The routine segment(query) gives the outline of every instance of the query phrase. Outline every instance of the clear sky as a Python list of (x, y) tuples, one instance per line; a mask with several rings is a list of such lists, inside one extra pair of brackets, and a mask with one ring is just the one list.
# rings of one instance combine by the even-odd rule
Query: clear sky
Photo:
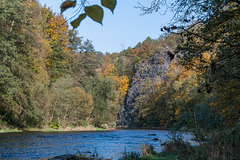
[[(148, 36), (154, 39), (158, 38), (161, 33), (160, 28), (169, 23), (173, 15), (169, 12), (162, 16), (160, 13), (155, 13), (148, 15), (140, 16), (140, 10), (135, 8), (139, 0), (118, 0), (117, 5), (113, 15), (109, 9), (104, 8), (104, 12), (103, 25), (100, 24), (93, 21), (88, 17), (82, 21), (80, 25), (77, 29), (79, 33), (79, 36), (83, 36), (84, 40), (88, 39), (92, 41), (95, 48), (95, 50), (103, 52), (103, 53), (108, 52), (112, 53), (114, 52), (118, 52), (129, 47), (133, 47), (139, 42), (141, 42), (147, 38)], [(38, 0), (42, 5), (46, 4), (46, 6), (50, 7), (55, 13), (60, 13), (60, 6), (63, 0)], [(66, 18), (70, 18), (74, 14), (74, 10), (70, 9), (62, 13)], [(151, 0), (141, 0), (141, 2), (151, 2)], [(96, 2), (96, 3), (100, 5), (100, 0)], [(94, 3), (91, 3), (92, 6)]]

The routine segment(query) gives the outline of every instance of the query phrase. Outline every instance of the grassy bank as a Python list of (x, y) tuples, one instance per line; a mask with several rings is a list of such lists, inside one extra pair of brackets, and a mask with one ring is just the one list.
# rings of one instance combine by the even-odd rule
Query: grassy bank
[(17, 132), (22, 132), (22, 130), (14, 129), (2, 129), (1, 128), (0, 133), (4, 133)]
[(12, 128), (5, 127), (0, 129), (0, 133), (17, 132), (29, 131), (29, 132), (33, 131), (32, 132), (40, 131), (38, 132), (60, 132), (77, 131), (102, 131), (109, 130), (113, 130), (116, 128), (100, 128), (89, 125), (90, 126), (84, 126), (86, 127), (81, 126), (77, 127), (71, 127), (61, 128), (61, 127), (56, 129), (48, 127), (42, 128), (26, 128), (22, 129)]
[[(119, 160), (179, 160), (179, 155), (178, 157), (177, 153), (163, 152), (159, 153), (155, 152), (153, 146), (149, 145), (142, 145), (142, 151), (141, 153), (137, 152), (128, 152), (125, 150), (122, 156), (122, 157), (119, 158)], [(85, 154), (73, 155), (69, 154), (57, 156), (53, 158), (50, 158), (50, 160), (53, 159), (62, 159), (81, 160), (104, 160), (104, 157), (102, 157), (96, 152), (93, 154)]]

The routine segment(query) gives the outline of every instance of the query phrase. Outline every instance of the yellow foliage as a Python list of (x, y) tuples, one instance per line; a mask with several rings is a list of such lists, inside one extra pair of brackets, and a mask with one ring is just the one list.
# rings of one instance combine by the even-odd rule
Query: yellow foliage
[(102, 75), (102, 77), (112, 77), (117, 76), (118, 72), (118, 71), (114, 64), (111, 64), (107, 65), (107, 66), (103, 72)]
[(115, 76), (114, 78), (116, 90), (118, 91), (118, 97), (117, 95), (118, 101), (119, 103), (123, 103), (126, 95), (129, 88), (129, 78), (126, 76), (120, 76), (122, 77)]
[(216, 109), (218, 114), (225, 119), (228, 124), (231, 125), (235, 123), (237, 121), (235, 120), (240, 120), (240, 112), (239, 114), (240, 106), (240, 85), (240, 81), (238, 80), (232, 80), (228, 82), (221, 85), (223, 86), (214, 89), (217, 90), (213, 93), (215, 98), (214, 97), (214, 102), (210, 103), (212, 104), (210, 105)]
[(175, 113), (176, 119), (179, 119), (180, 115), (180, 109), (178, 109), (180, 108), (176, 109)]
[(68, 27), (66, 23), (66, 21), (63, 17), (62, 15), (58, 15), (54, 16), (49, 20), (47, 28), (46, 27), (45, 33), (47, 33), (48, 37), (51, 38), (50, 44), (51, 43), (52, 43), (58, 39), (61, 38), (62, 42), (61, 42), (63, 46), (66, 46), (68, 44), (69, 40), (68, 33), (67, 35), (68, 31)]

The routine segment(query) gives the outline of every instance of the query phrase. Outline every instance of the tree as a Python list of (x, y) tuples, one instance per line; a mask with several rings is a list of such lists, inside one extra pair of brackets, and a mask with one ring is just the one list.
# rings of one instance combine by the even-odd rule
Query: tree
[(98, 64), (99, 62), (97, 61), (96, 56), (94, 53), (76, 53), (73, 58), (71, 65), (71, 75), (77, 79), (79, 83), (84, 87), (89, 78), (97, 75), (96, 68), (97, 70)]
[(100, 76), (96, 76), (89, 79), (86, 86), (86, 90), (87, 92), (92, 94), (94, 102), (94, 108), (91, 115), (92, 121), (93, 124), (98, 127), (102, 127), (103, 124), (110, 124), (115, 123), (116, 119), (116, 115), (119, 109), (119, 108), (116, 102), (116, 95), (114, 87), (114, 82), (112, 78), (101, 78)]
[[(32, 33), (36, 33), (34, 29), (35, 24), (32, 20), (32, 16), (35, 14), (28, 14), (31, 13), (35, 13), (38, 19), (38, 12), (35, 10), (30, 10), (34, 8), (33, 6), (31, 9), (31, 4), (27, 1), (22, 2), (21, 0), (11, 1), (1, 0), (0, 13), (0, 29), (0, 38), (0, 80), (0, 119), (7, 122), (8, 124), (20, 127), (33, 126), (42, 124), (42, 118), (38, 109), (38, 103), (33, 97), (31, 90), (33, 83), (33, 78), (35, 74), (33, 70), (34, 67), (30, 61), (32, 59), (31, 55), (31, 51), (33, 51), (33, 46), (40, 41), (35, 41)], [(38, 61), (37, 58), (34, 60)]]
[(55, 15), (50, 11), (46, 11), (46, 13), (50, 16), (47, 16), (47, 22), (46, 27), (44, 31), (49, 41), (49, 44), (51, 48), (51, 50), (48, 56), (46, 61), (47, 67), (49, 71), (49, 75), (51, 76), (52, 80), (58, 78), (66, 73), (66, 71), (69, 66), (71, 55), (70, 49), (68, 47), (69, 41), (68, 28), (67, 24), (64, 24), (65, 20), (62, 15)]
[(115, 63), (115, 67), (116, 66), (118, 70), (119, 76), (121, 76), (125, 75), (126, 71), (126, 68), (124, 60), (122, 57), (119, 57)]
[(83, 42), (84, 43), (80, 46), (79, 50), (80, 48), (80, 52), (85, 53), (93, 53), (95, 50), (91, 40), (87, 39), (87, 40)]
[[(238, 105), (239, 101), (237, 97), (239, 97), (239, 92), (238, 92), (240, 84), (239, 77), (240, 70), (239, 69), (240, 62), (239, 51), (240, 47), (239, 42), (240, 36), (239, 32), (240, 22), (239, 18), (240, 16), (240, 3), (236, 0), (222, 0), (218, 1), (210, 0), (211, 1), (199, 0), (186, 2), (181, 0), (176, 0), (169, 6), (175, 10), (175, 22), (168, 27), (164, 27), (163, 30), (170, 32), (174, 32), (183, 36), (183, 43), (177, 48), (183, 54), (181, 63), (186, 67), (190, 68), (194, 65), (195, 57), (200, 58), (202, 64), (206, 63), (203, 57), (203, 53), (209, 53), (211, 62), (208, 66), (197, 68), (199, 70), (206, 72), (202, 75), (206, 77), (202, 80), (202, 86), (208, 86), (216, 91), (212, 91), (215, 95), (215, 101), (213, 104), (221, 115), (225, 117), (229, 124), (237, 124), (240, 117), (237, 111), (239, 109)], [(139, 6), (142, 11), (146, 14), (158, 10), (163, 5), (165, 1), (160, 1), (154, 0), (150, 7)], [(224, 115), (229, 108), (232, 108), (231, 111)], [(236, 88), (237, 90), (230, 91), (230, 88)], [(231, 94), (231, 98), (227, 96)], [(225, 103), (218, 103), (223, 101)]]
[[(195, 78), (190, 78), (188, 83), (187, 78), (181, 83), (174, 83), (174, 87), (181, 86), (189, 90), (195, 91), (186, 95), (187, 90), (183, 90), (176, 100), (182, 108), (177, 113), (182, 122), (187, 126), (193, 129), (196, 134), (196, 138), (200, 143), (200, 150), (203, 150), (198, 154), (198, 159), (224, 159), (239, 158), (239, 153), (236, 152), (235, 148), (239, 148), (235, 141), (239, 134), (240, 115), (239, 111), (240, 95), (239, 89), (240, 85), (240, 60), (240, 53), (239, 55), (240, 46), (239, 42), (240, 36), (239, 30), (240, 24), (240, 2), (237, 0), (196, 0), (190, 1), (178, 0), (174, 0), (169, 7), (175, 13), (174, 22), (169, 26), (162, 27), (162, 31), (177, 34), (182, 36), (181, 44), (179, 44), (177, 51), (181, 53), (180, 62), (186, 69), (195, 71)], [(140, 4), (139, 7), (145, 15), (159, 10), (162, 6), (166, 5), (165, 0), (153, 0), (150, 7), (146, 7)], [(193, 79), (197, 80), (197, 86), (188, 86)], [(230, 139), (227, 137), (235, 137)], [(205, 153), (204, 156), (200, 154)]]
[(68, 34), (69, 36), (69, 42), (68, 47), (72, 52), (76, 53), (80, 51), (80, 47), (82, 43), (82, 37), (79, 37), (78, 34), (77, 30), (69, 30)]
[(71, 125), (75, 125), (76, 126), (81, 125), (81, 121), (89, 122), (91, 113), (92, 113), (93, 107), (94, 109), (92, 95), (87, 93), (81, 88), (78, 86), (76, 86), (77, 82), (70, 76), (65, 76), (58, 79), (57, 79), (55, 83), (54, 82), (52, 87), (53, 97), (53, 101), (51, 106), (50, 113), (49, 122), (58, 122), (58, 124), (64, 127)]

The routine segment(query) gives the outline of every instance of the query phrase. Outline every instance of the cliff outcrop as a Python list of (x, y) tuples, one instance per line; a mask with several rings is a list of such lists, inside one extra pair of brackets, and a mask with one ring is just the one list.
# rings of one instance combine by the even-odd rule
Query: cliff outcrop
[(157, 52), (151, 57), (147, 60), (143, 62), (135, 68), (135, 72), (133, 76), (132, 82), (125, 101), (125, 106), (120, 110), (119, 115), (119, 119), (118, 126), (121, 127), (134, 127), (135, 125), (135, 118), (137, 115), (140, 108), (144, 102), (144, 97), (149, 94), (153, 92), (155, 86), (156, 87), (158, 82), (159, 83), (160, 83), (165, 80), (167, 72), (171, 63), (175, 57), (174, 53), (170, 51), (166, 51), (162, 53)]

